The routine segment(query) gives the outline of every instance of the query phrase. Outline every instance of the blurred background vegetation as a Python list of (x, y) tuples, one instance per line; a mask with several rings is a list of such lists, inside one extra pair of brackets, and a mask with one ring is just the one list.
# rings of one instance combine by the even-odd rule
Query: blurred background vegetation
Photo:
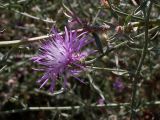
[[(130, 104), (132, 101), (134, 86), (133, 78), (137, 78), (136, 105), (137, 111), (136, 120), (160, 120), (160, 56), (160, 27), (160, 4), (159, 0), (153, 0), (148, 23), (146, 16), (142, 12), (148, 10), (149, 0), (72, 0), (1, 0), (0, 3), (0, 119), (3, 120), (59, 120), (129, 120), (131, 112)], [(88, 47), (91, 47), (99, 50), (99, 52), (89, 57), (87, 61), (93, 60), (94, 58), (98, 58), (90, 63), (91, 70), (80, 75), (80, 78), (85, 80), (86, 84), (83, 84), (71, 77), (69, 80), (69, 87), (67, 91), (61, 91), (61, 80), (57, 83), (56, 90), (54, 94), (49, 93), (48, 89), (49, 85), (39, 89), (39, 85), (35, 82), (43, 73), (37, 72), (32, 69), (39, 66), (33, 64), (30, 58), (37, 53), (40, 41), (34, 42), (26, 42), (19, 44), (10, 44), (10, 41), (17, 40), (24, 41), (29, 39), (29, 38), (47, 35), (52, 27), (52, 26), (56, 26), (61, 32), (70, 18), (65, 14), (71, 11), (84, 22), (84, 25), (77, 24), (76, 29), (84, 28), (87, 26), (95, 32), (90, 34), (95, 40), (95, 46), (92, 45)], [(137, 75), (138, 77), (134, 76), (144, 49), (146, 31), (148, 31), (148, 43), (145, 58)]]

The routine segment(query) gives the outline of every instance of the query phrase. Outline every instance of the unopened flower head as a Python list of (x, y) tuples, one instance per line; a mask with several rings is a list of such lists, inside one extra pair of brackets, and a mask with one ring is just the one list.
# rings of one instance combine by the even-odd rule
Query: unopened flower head
[(81, 80), (75, 76), (77, 74), (83, 70), (84, 70), (85, 66), (82, 62), (89, 54), (88, 52), (84, 51), (82, 51), (82, 48), (94, 40), (91, 40), (87, 32), (82, 32), (82, 33), (78, 35), (79, 34), (75, 31), (68, 30), (65, 26), (65, 31), (64, 35), (60, 35), (54, 27), (52, 30), (51, 29), (53, 35), (46, 41), (43, 43), (42, 44), (39, 50), (39, 54), (31, 59), (36, 63), (40, 64), (43, 67), (37, 70), (39, 70), (44, 72), (43, 76), (38, 80), (39, 84), (40, 82), (41, 84), (40, 88), (44, 86), (49, 80), (51, 81), (50, 90), (52, 93), (54, 90), (56, 81), (60, 75), (62, 77), (64, 81), (63, 86), (64, 88), (66, 85), (68, 76), (72, 76), (79, 80)]

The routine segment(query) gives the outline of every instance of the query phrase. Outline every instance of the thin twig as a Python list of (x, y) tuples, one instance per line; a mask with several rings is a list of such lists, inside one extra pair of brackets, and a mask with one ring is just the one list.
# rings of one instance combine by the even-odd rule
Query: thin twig
[[(106, 68), (98, 67), (86, 66), (89, 68), (99, 70), (103, 70), (112, 71), (116, 71), (118, 70), (115, 68), (116, 69), (112, 68)], [(128, 71), (120, 69), (118, 71), (121, 72), (128, 72)]]
[[(17, 1), (17, 3), (21, 3), (27, 1), (25, 0), (21, 0)], [(7, 3), (2, 6), (2, 7), (6, 7), (10, 5), (10, 3)]]
[[(28, 44), (33, 42), (37, 42), (37, 41), (46, 39), (50, 37), (50, 36), (54, 36), (54, 34), (50, 35), (45, 35), (31, 38), (19, 40), (4, 41), (0, 41), (0, 46), (5, 46), (18, 45), (24, 44), (28, 43)], [(79, 32), (82, 32), (84, 30), (82, 29), (79, 29), (75, 31)], [(62, 35), (65, 34), (63, 33), (65, 32), (62, 32), (58, 34)], [(76, 30), (71, 31), (73, 32)]]
[(33, 19), (41, 21), (48, 23), (54, 24), (55, 22), (56, 24), (56, 21), (44, 19), (31, 15), (25, 12), (21, 12), (17, 10), (12, 10), (15, 12), (19, 14)]
[[(160, 26), (156, 26), (148, 30), (149, 33), (155, 32), (157, 29), (160, 29)], [(141, 36), (145, 35), (145, 32), (142, 33), (134, 37), (133, 36), (133, 40), (135, 38), (143, 37)]]
[[(149, 28), (149, 23), (148, 25), (151, 10), (152, 6), (152, 1), (150, 1), (151, 3), (150, 2), (149, 7), (147, 11), (147, 15), (144, 17), (145, 25), (145, 29), (144, 42), (144, 46), (142, 52), (141, 57), (139, 61), (137, 69), (135, 73), (135, 76), (133, 80), (133, 89), (132, 94), (131, 109), (131, 120), (135, 120), (136, 118), (136, 105), (137, 107), (136, 102), (137, 89), (138, 77), (140, 72), (143, 64), (144, 62), (144, 60), (146, 56), (148, 50), (146, 49), (148, 49), (149, 39), (148, 33), (150, 32), (148, 32)], [(146, 12), (145, 9), (144, 12)]]
[[(115, 103), (107, 103), (109, 104), (97, 105), (93, 104), (85, 106), (71, 106), (55, 107), (29, 107), (25, 108), (17, 109), (2, 111), (1, 110), (0, 115), (15, 113), (30, 111), (51, 111), (55, 110), (60, 111), (67, 111), (71, 110), (84, 109), (89, 107), (94, 108), (104, 108), (111, 107), (115, 108), (123, 106), (121, 107), (127, 107), (131, 104), (129, 103), (117, 103), (119, 104)], [(153, 105), (160, 105), (160, 101), (152, 101), (150, 102), (146, 102), (142, 105), (144, 106)]]
[(111, 48), (105, 47), (103, 48), (105, 52), (103, 53), (105, 54), (102, 54), (95, 58), (91, 60), (84, 62), (87, 64), (93, 63), (94, 62), (101, 58), (106, 54), (116, 49), (118, 49), (118, 48), (123, 46), (127, 44), (128, 42), (129, 41), (125, 41), (123, 42), (122, 42), (119, 44)]
[(89, 81), (92, 86), (98, 93), (104, 101), (106, 100), (104, 95), (101, 89), (95, 84), (93, 79), (91, 75), (89, 74), (87, 74), (87, 76), (89, 80)]
[(130, 16), (134, 19), (136, 19), (142, 21), (143, 19), (143, 18), (135, 16), (136, 15), (131, 15), (127, 13), (119, 11), (119, 10), (113, 8), (114, 12), (115, 12), (120, 15), (126, 16)]

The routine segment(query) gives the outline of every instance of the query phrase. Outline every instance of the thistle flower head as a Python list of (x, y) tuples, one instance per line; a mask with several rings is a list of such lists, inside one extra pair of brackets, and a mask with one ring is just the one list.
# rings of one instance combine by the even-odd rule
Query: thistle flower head
[(37, 69), (44, 72), (43, 76), (38, 80), (39, 84), (40, 82), (41, 84), (40, 88), (44, 86), (49, 80), (51, 81), (50, 90), (52, 93), (54, 90), (56, 81), (60, 75), (61, 76), (62, 76), (64, 80), (63, 87), (65, 87), (67, 82), (67, 76), (69, 75), (74, 77), (79, 80), (81, 80), (79, 78), (75, 77), (75, 75), (82, 71), (85, 67), (82, 63), (81, 61), (87, 57), (89, 53), (85, 51), (86, 52), (82, 51), (82, 48), (91, 42), (93, 41), (91, 40), (89, 40), (89, 35), (88, 37), (87, 32), (82, 32), (82, 33), (78, 35), (79, 34), (75, 31), (68, 30), (65, 26), (65, 31), (64, 35), (60, 35), (54, 27), (51, 32), (52, 32), (53, 35), (46, 41), (43, 43), (42, 44), (39, 50), (39, 54), (31, 59), (36, 63), (40, 64), (42, 67), (41, 69)]

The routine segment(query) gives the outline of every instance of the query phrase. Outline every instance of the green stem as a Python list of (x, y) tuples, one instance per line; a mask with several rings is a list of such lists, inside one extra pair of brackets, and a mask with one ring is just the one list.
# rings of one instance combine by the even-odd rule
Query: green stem
[[(144, 46), (142, 52), (141, 57), (139, 61), (137, 69), (135, 73), (135, 77), (133, 79), (133, 87), (132, 87), (133, 89), (132, 94), (131, 109), (131, 120), (135, 120), (136, 118), (136, 104), (137, 106), (136, 101), (137, 89), (139, 88), (137, 87), (138, 81), (138, 77), (140, 73), (142, 66), (144, 62), (144, 60), (146, 56), (148, 50), (147, 50), (149, 42), (149, 35), (148, 37), (149, 30), (148, 32), (149, 28), (149, 24), (148, 26), (149, 20), (149, 18), (152, 6), (152, 2), (150, 0), (151, 4), (150, 2), (149, 7), (147, 13), (147, 14), (144, 19), (145, 23), (145, 29), (144, 42)], [(145, 10), (144, 11), (145, 13)]]

